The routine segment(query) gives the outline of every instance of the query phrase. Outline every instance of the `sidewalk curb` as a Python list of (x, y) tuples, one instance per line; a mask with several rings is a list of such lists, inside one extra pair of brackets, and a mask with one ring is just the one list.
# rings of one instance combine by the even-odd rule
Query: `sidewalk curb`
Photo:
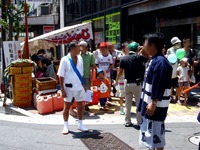
[(3, 103), (4, 102), (0, 101), (0, 113), (3, 113), (8, 115), (12, 115), (25, 116), (29, 116), (29, 117), (33, 115), (33, 114), (21, 108), (15, 106), (14, 107), (12, 103), (8, 103), (4, 108)]
[(12, 115), (27, 116), (25, 114), (20, 112), (21, 111), (16, 110), (19, 108), (12, 108), (14, 107), (7, 105), (9, 106), (2, 107), (4, 106), (0, 106), (0, 113), (3, 113), (9, 115), (9, 114)]

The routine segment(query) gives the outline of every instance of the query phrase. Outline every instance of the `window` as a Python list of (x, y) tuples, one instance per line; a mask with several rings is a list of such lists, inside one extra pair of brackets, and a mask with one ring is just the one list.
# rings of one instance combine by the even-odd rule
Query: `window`
[(81, 1), (77, 0), (68, 0), (67, 2), (66, 0), (65, 7), (65, 11), (66, 9), (65, 14), (67, 15), (71, 15), (72, 19), (75, 18), (80, 17), (81, 13)]
[(104, 21), (104, 17), (102, 15), (101, 17), (95, 18), (93, 19), (94, 23), (94, 32), (95, 40), (95, 44), (97, 44), (104, 41), (104, 30), (105, 32), (104, 27), (104, 23), (105, 25)]
[(93, 12), (97, 12), (102, 11), (105, 7), (104, 8), (105, 5), (104, 0), (94, 0), (94, 7)]
[(106, 0), (106, 7), (107, 9), (113, 7), (121, 5), (121, 0)]

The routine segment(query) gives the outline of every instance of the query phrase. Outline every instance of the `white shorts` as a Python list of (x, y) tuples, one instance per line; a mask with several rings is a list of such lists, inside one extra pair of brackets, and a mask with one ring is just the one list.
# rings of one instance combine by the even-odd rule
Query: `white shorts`
[(76, 102), (82, 102), (84, 99), (85, 95), (85, 91), (86, 90), (82, 89), (78, 91), (69, 90), (71, 89), (69, 88), (65, 88), (65, 91), (67, 95), (66, 99), (65, 97), (64, 100), (66, 102), (72, 102), (73, 96), (75, 98)]

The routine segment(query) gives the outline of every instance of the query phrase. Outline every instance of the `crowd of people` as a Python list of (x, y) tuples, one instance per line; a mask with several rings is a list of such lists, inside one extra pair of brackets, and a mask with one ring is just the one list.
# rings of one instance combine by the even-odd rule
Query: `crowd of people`
[[(97, 86), (99, 103), (99, 110), (103, 111), (107, 111), (112, 101), (112, 96), (120, 98), (120, 114), (125, 116), (125, 127), (133, 126), (131, 119), (131, 109), (133, 98), (137, 107), (136, 116), (137, 124), (135, 125), (140, 131), (140, 143), (143, 144), (151, 149), (163, 149), (165, 142), (164, 129), (165, 131), (164, 123), (167, 113), (169, 102), (175, 103), (178, 102), (187, 106), (188, 93), (184, 93), (184, 101), (180, 98), (183, 90), (199, 81), (200, 64), (198, 56), (195, 51), (191, 49), (190, 38), (184, 38), (182, 43), (178, 37), (173, 37), (171, 40), (172, 47), (166, 50), (164, 43), (164, 36), (160, 33), (152, 33), (144, 36), (144, 45), (140, 45), (134, 41), (128, 41), (123, 43), (119, 50), (115, 49), (114, 44), (109, 42), (102, 42), (96, 45), (96, 50), (90, 51), (89, 45), (86, 41), (72, 42), (69, 45), (69, 53), (61, 59), (57, 75), (58, 75), (62, 93), (65, 102), (63, 111), (64, 127), (61, 133), (65, 134), (69, 134), (68, 118), (70, 114), (74, 113), (74, 115), (78, 117), (78, 129), (84, 132), (89, 131), (83, 124), (83, 107), (86, 111), (90, 110), (87, 103), (83, 102), (85, 91), (93, 86)], [(32, 56), (32, 60), (36, 61), (38, 65), (36, 75), (37, 77), (46, 76), (50, 76), (54, 77), (54, 75), (48, 75), (48, 66), (53, 67), (49, 58), (47, 59), (46, 54), (42, 49), (38, 53)], [(168, 58), (170, 54), (176, 54), (176, 51), (182, 47), (185, 51), (185, 56), (174, 63), (171, 63)], [(75, 99), (76, 100), (77, 106), (77, 114), (72, 109), (72, 105)], [(94, 70), (96, 73), (96, 79), (91, 78)]]
[[(172, 47), (168, 49), (165, 56), (168, 58), (169, 55), (172, 54), (176, 54), (176, 51), (180, 49), (181, 48), (185, 51), (185, 55), (182, 59), (178, 60), (174, 63), (171, 63), (171, 64), (173, 68), (172, 78), (171, 87), (171, 93), (170, 97), (171, 97), (170, 101), (173, 103), (175, 103), (179, 102), (180, 104), (187, 105), (188, 98), (190, 98), (190, 93), (185, 93), (183, 94), (182, 91), (186, 89), (190, 86), (193, 86), (194, 84), (199, 82), (199, 59), (197, 56), (197, 52), (196, 52), (192, 49), (191, 48), (191, 42), (189, 38), (184, 38), (182, 43), (181, 40), (177, 37), (173, 37), (171, 40)], [(181, 100), (180, 96), (181, 97), (182, 93), (184, 97), (184, 100)]]
[(48, 77), (52, 77), (52, 78), (56, 79), (56, 71), (54, 65), (52, 61), (53, 60), (54, 52), (53, 48), (51, 48), (47, 50), (42, 49), (38, 50), (38, 51), (35, 55), (34, 53), (31, 57), (32, 62), (33, 61), (37, 64), (36, 68), (34, 72), (36, 78)]

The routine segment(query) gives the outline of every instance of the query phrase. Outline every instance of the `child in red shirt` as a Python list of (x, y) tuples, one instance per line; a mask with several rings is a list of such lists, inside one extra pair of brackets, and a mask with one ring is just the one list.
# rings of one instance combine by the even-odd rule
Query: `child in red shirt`
[(102, 69), (97, 69), (97, 80), (96, 78), (93, 82), (93, 86), (97, 86), (98, 94), (98, 96), (101, 108), (100, 106), (100, 110), (107, 110), (106, 106), (107, 98), (111, 97), (110, 96), (111, 86), (109, 80), (105, 77), (104, 72)]

